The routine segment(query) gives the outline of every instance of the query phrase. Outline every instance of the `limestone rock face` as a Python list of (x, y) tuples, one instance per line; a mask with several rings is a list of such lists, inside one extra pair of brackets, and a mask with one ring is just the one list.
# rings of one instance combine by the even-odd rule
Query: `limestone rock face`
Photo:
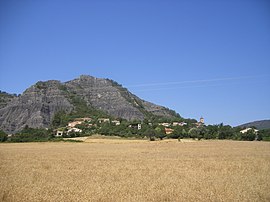
[(109, 114), (116, 117), (120, 117), (128, 120), (135, 119), (143, 119), (144, 116), (140, 110), (135, 107), (127, 100), (123, 97), (121, 93), (121, 89), (114, 87), (111, 81), (107, 79), (101, 79), (88, 76), (81, 76), (80, 78), (67, 82), (66, 86), (70, 91), (75, 92), (79, 95), (87, 102), (87, 104), (97, 109), (104, 111)]
[(54, 115), (56, 111), (64, 110), (68, 112), (72, 110), (73, 107), (68, 100), (59, 89), (60, 81), (48, 81), (46, 82), (39, 82), (29, 88), (20, 96), (13, 98), (9, 104), (5, 107), (0, 109), (0, 128), (5, 131), (9, 133), (17, 132), (27, 125), (34, 128), (45, 128), (49, 127)]
[(4, 92), (0, 91), (0, 109), (5, 107), (13, 98), (17, 96), (16, 94), (11, 94)]
[(64, 83), (58, 81), (52, 80), (44, 82), (38, 82), (26, 90), (22, 95), (12, 98), (10, 102), (0, 108), (0, 129), (10, 133), (18, 132), (27, 125), (34, 128), (49, 128), (55, 114), (60, 111), (71, 112), (76, 108), (76, 103), (72, 102), (72, 96), (78, 97), (86, 103), (88, 107), (101, 110), (114, 117), (120, 117), (129, 120), (135, 119), (142, 120), (149, 114), (161, 116), (171, 117), (176, 115), (175, 112), (164, 107), (159, 106), (143, 100), (134, 95), (114, 81), (107, 79), (103, 79), (83, 75), (78, 78)]

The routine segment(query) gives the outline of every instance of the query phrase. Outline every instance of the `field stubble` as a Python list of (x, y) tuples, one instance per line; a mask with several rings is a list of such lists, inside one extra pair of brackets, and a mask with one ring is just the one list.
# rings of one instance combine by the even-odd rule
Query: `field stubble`
[(266, 142), (209, 141), (186, 142), (168, 141), (152, 142), (146, 141), (104, 140), (100, 141), (90, 140), (89, 142), (79, 143), (34, 143), (0, 144), (0, 201), (270, 201), (270, 143)]

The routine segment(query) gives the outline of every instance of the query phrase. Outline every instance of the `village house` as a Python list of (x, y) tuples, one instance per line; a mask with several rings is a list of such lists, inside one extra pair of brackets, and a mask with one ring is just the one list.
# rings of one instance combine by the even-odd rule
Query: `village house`
[(120, 121), (116, 120), (113, 120), (111, 123), (117, 126), (120, 125)]
[(183, 126), (188, 124), (184, 122), (173, 122), (173, 124), (171, 125), (176, 126)]
[(59, 128), (56, 130), (55, 137), (62, 137), (65, 133), (66, 135), (66, 128)]
[(251, 128), (247, 128), (242, 130), (239, 132), (243, 134), (246, 133), (250, 130), (254, 130), (255, 134), (257, 134), (259, 130)]
[(83, 121), (72, 121), (74, 122), (70, 122), (67, 124), (69, 125), (67, 126), (72, 128), (76, 126), (77, 125), (79, 125), (83, 123)]
[(64, 135), (64, 131), (57, 130), (55, 137), (62, 137)]
[(110, 119), (108, 118), (99, 118), (98, 121), (100, 123), (105, 123), (105, 122), (109, 123), (110, 121)]
[(168, 127), (172, 124), (168, 123), (160, 123), (157, 125), (161, 125), (165, 127)]
[(72, 128), (76, 126), (77, 125), (79, 125), (85, 122), (89, 122), (93, 120), (92, 119), (87, 117), (85, 118), (76, 118), (73, 122), (69, 122), (68, 124), (69, 125), (67, 126)]
[(173, 133), (174, 130), (170, 128), (165, 128), (165, 134), (167, 135)]
[(55, 137), (64, 137), (62, 136), (67, 135), (71, 132), (81, 133), (82, 131), (83, 130), (73, 127), (71, 128), (66, 129), (68, 128), (59, 128), (56, 130)]
[(130, 124), (129, 127), (132, 128), (139, 130), (141, 130), (142, 126), (139, 122), (138, 124)]
[(75, 121), (79, 121), (90, 122), (92, 121), (92, 118), (86, 117), (82, 118), (75, 118), (74, 122)]
[(82, 132), (82, 130), (77, 128), (72, 128), (68, 129), (67, 133), (73, 132), (80, 133)]

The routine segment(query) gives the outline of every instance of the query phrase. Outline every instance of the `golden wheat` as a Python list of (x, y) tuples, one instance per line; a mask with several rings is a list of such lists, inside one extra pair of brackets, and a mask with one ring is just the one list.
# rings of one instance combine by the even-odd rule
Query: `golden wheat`
[(150, 142), (145, 140), (141, 141), (113, 140), (100, 140), (90, 139), (83, 143), (36, 143), (0, 144), (0, 201), (7, 201), (270, 201), (270, 143), (266, 142), (209, 141), (184, 142), (172, 141), (166, 141)]

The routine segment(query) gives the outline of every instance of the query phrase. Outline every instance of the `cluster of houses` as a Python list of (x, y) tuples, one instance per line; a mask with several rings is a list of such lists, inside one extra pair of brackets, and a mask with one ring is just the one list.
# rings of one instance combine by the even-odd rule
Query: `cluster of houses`
[[(182, 127), (187, 125), (187, 123), (185, 122), (173, 122), (172, 124), (170, 123), (159, 123), (159, 125), (161, 125), (165, 127), (165, 134), (168, 135), (173, 133), (174, 131), (174, 129), (170, 128), (171, 126), (175, 127), (176, 126), (182, 126)], [(204, 119), (205, 118), (201, 117), (199, 122), (194, 123), (194, 124), (196, 127), (200, 127), (204, 125)]]
[[(59, 128), (57, 129), (55, 137), (59, 137), (63, 136), (66, 132), (66, 134), (70, 134), (72, 132), (81, 133), (82, 131), (81, 129), (74, 127), (77, 125), (79, 125), (85, 122), (90, 122), (93, 120), (90, 118), (78, 118), (73, 121), (68, 123), (67, 127)], [(90, 123), (89, 124), (90, 126)]]
[(165, 127), (165, 134), (168, 135), (174, 132), (174, 129), (170, 128), (171, 126), (175, 127), (176, 126), (184, 126), (188, 124), (184, 122), (176, 122), (170, 123), (165, 122), (157, 124)]
[[(89, 127), (95, 126), (97, 125), (92, 123), (93, 119), (88, 117), (84, 117), (86, 118), (78, 118), (71, 122), (69, 122), (67, 126), (62, 128), (58, 128), (55, 135), (56, 137), (60, 137), (64, 135), (64, 134), (68, 135), (71, 133), (80, 133), (83, 131), (75, 126), (85, 124)], [(188, 124), (185, 122), (174, 122), (170, 123), (165, 122), (161, 123), (158, 123), (158, 125), (166, 127), (165, 128), (165, 134), (170, 134), (174, 132), (174, 129), (171, 127), (181, 126), (185, 126)], [(112, 121), (108, 118), (100, 118), (97, 120), (99, 124), (106, 123), (110, 123), (116, 126), (120, 125), (120, 121), (116, 120), (112, 120)], [(142, 129), (142, 124), (140, 123), (132, 123), (134, 124), (130, 124), (128, 127), (140, 130)], [(197, 127), (204, 125), (204, 118), (201, 117), (199, 122), (193, 124)], [(149, 123), (149, 125), (152, 125), (152, 123)]]
[[(67, 126), (62, 128), (58, 128), (55, 135), (57, 137), (61, 137), (65, 134), (69, 135), (71, 133), (80, 133), (83, 131), (75, 126), (83, 124), (85, 124), (89, 127), (95, 126), (97, 125), (92, 123), (93, 119), (88, 117), (84, 117), (86, 118), (77, 118), (73, 121), (68, 123), (68, 125)], [(98, 121), (98, 123), (110, 123), (110, 119), (108, 118), (99, 118)], [(115, 125), (120, 125), (120, 121), (116, 120), (112, 120), (111, 123)]]

